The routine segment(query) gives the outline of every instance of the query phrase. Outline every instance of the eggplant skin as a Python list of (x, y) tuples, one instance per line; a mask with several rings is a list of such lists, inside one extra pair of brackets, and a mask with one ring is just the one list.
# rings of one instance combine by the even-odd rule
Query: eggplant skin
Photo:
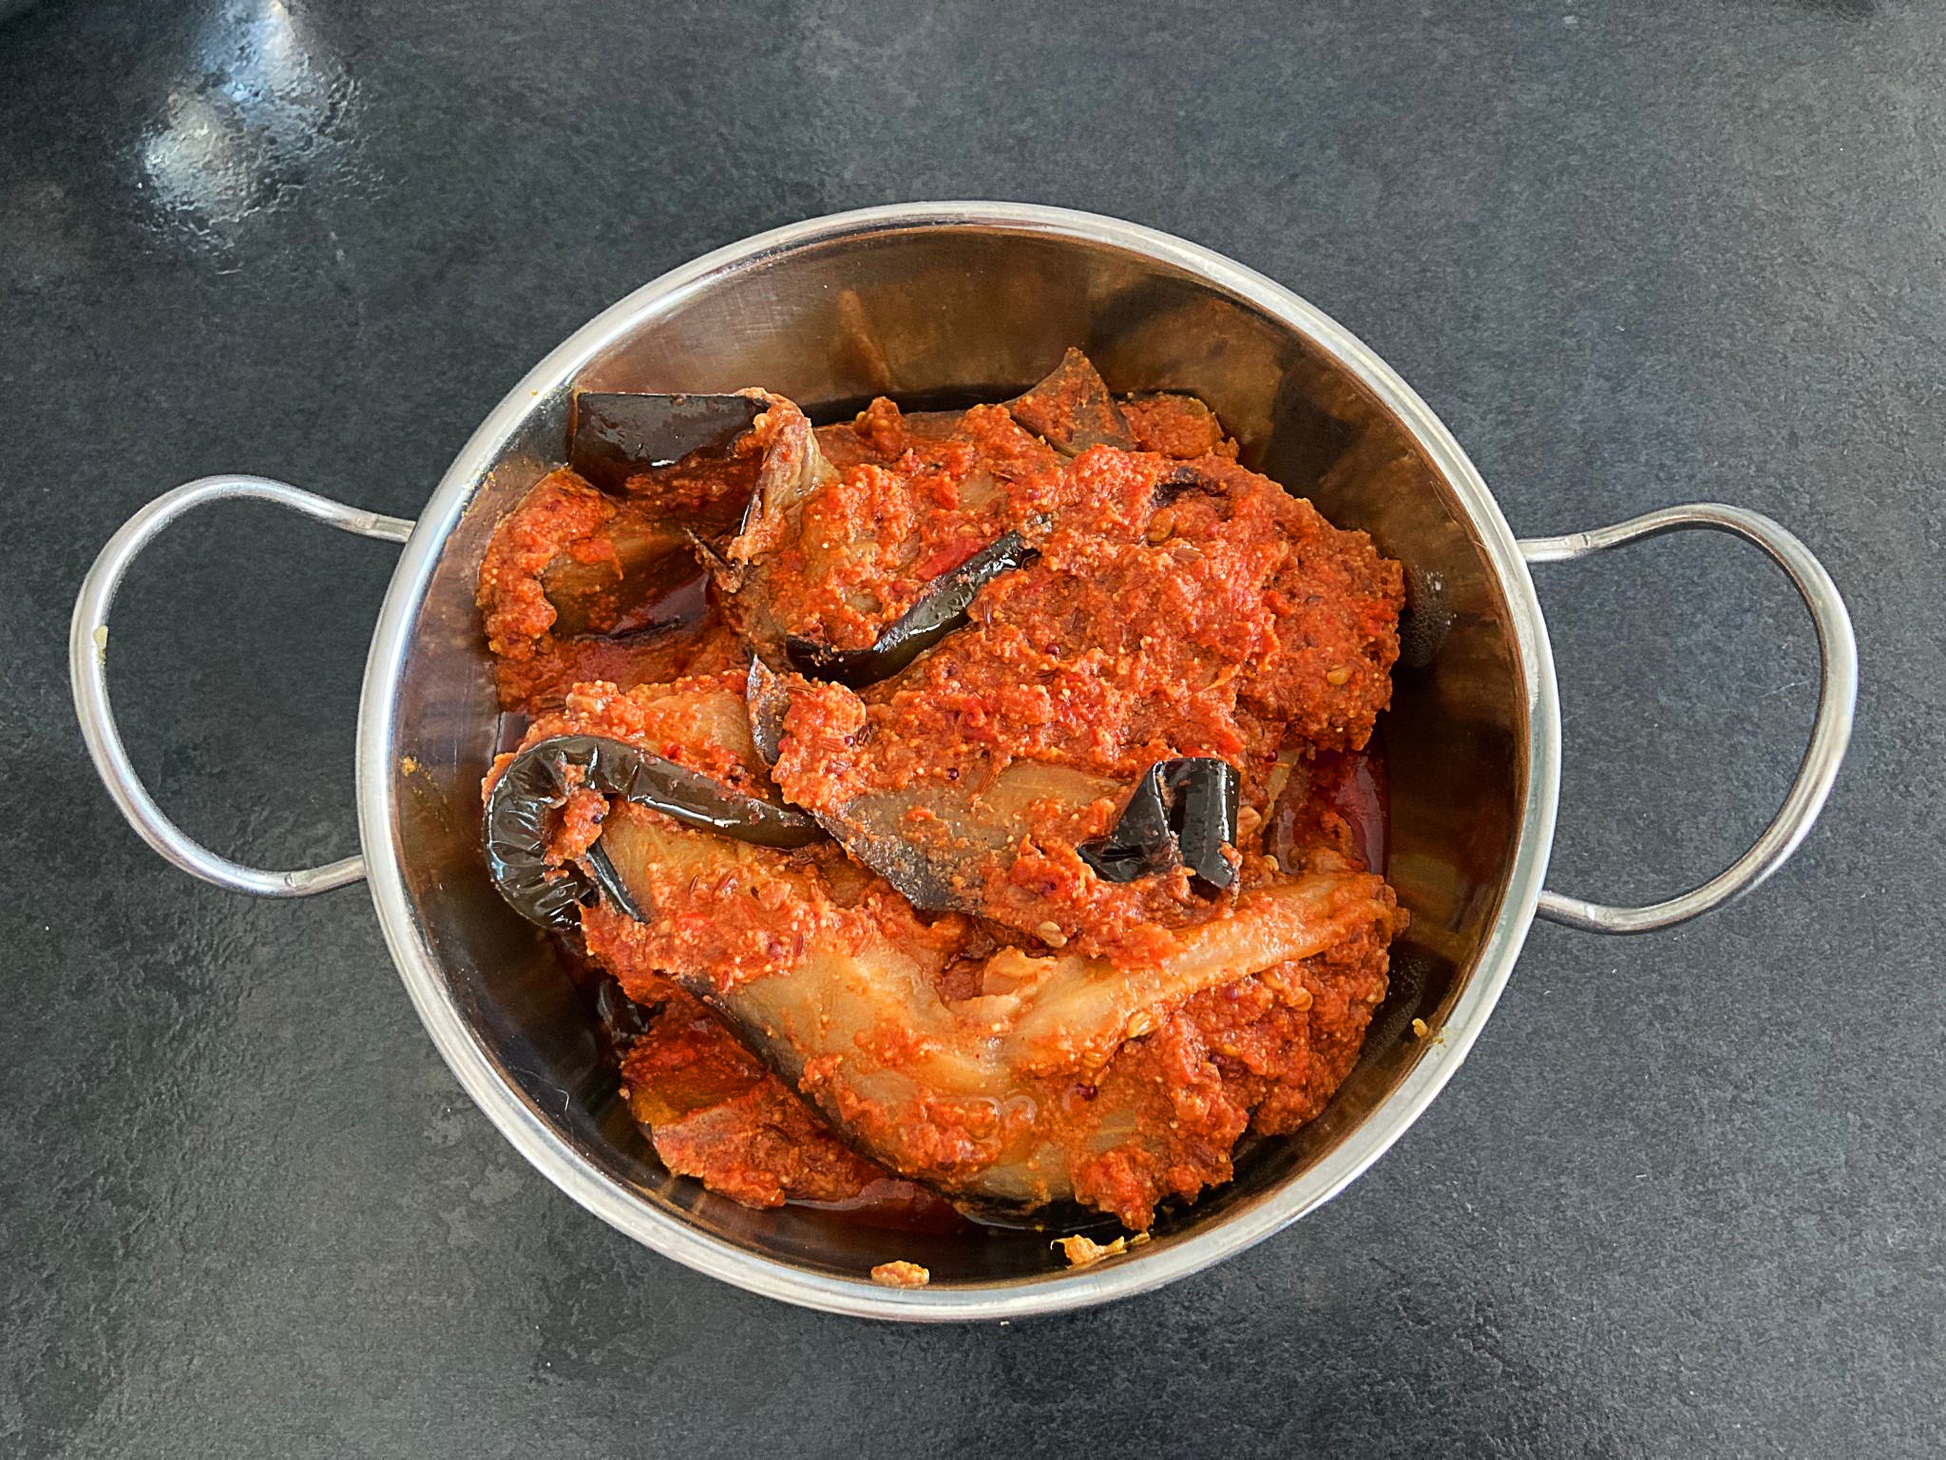
[(1098, 371), (1081, 350), (1069, 346), (1057, 368), (1006, 406), (1017, 423), (1063, 454), (1070, 457), (1099, 444), (1133, 451), (1139, 444)]
[(873, 646), (858, 650), (834, 649), (800, 636), (788, 636), (783, 647), (792, 667), (809, 678), (834, 681), (856, 690), (888, 678), (903, 670), (924, 651), (969, 622), (969, 607), (982, 588), (1004, 574), (1028, 566), (1040, 556), (1018, 531), (1011, 531), (932, 581), (917, 602), (882, 631)]
[(1127, 883), (1183, 865), (1208, 889), (1221, 891), (1235, 882), (1236, 866), (1225, 850), (1236, 846), (1239, 791), (1236, 773), (1228, 763), (1213, 757), (1184, 757), (1155, 762), (1142, 776), (1119, 822), (1107, 837), (1077, 846), (1077, 854), (1105, 881)]
[(740, 436), (750, 430), (769, 403), (758, 397), (739, 395), (620, 393), (583, 392), (576, 396), (569, 452), (571, 464), (582, 476), (609, 492), (621, 492), (631, 477), (669, 466), (697, 452), (723, 456)]
[(758, 656), (753, 655), (746, 682), (745, 698), (753, 747), (766, 767), (775, 768), (780, 752), (784, 718), (789, 709), (790, 697), (782, 679)]
[(597, 843), (586, 858), (591, 870), (546, 861), (550, 814), (562, 806), (572, 791), (583, 787), (658, 811), (686, 825), (753, 844), (778, 848), (800, 847), (821, 839), (825, 833), (807, 814), (732, 791), (696, 771), (609, 737), (567, 734), (543, 739), (517, 753), (489, 792), (484, 819), (484, 848), (492, 881), (508, 903), (532, 922), (561, 931), (576, 926), (580, 909), (605, 891), (632, 916), (640, 917)]

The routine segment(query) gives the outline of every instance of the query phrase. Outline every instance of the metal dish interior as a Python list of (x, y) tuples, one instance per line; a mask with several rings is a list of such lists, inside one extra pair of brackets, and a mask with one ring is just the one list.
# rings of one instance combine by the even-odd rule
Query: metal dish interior
[[(1445, 1081), (1489, 1012), (1529, 924), (1552, 829), (1558, 747), (1544, 629), (1511, 535), (1476, 474), (1431, 413), (1375, 357), (1297, 297), (1209, 252), (1111, 219), (1009, 205), (969, 204), (883, 209), (800, 225), (712, 255), (624, 300), (564, 344), (502, 404), (459, 458), (421, 520), (389, 594), (368, 667), (359, 770), (365, 852), (381, 917), (409, 989), (441, 1050), (494, 1123), (559, 1186), (608, 1221), (666, 1254), (755, 1291), (832, 1310), (911, 1318), (1002, 1316), (1082, 1305), (1155, 1285), (1239, 1250), (1324, 1201), (1389, 1145)], [(1309, 497), (1337, 524), (1365, 529), (1410, 572), (1409, 626), (1382, 735), (1391, 778), (1390, 878), (1413, 921), (1392, 955), (1392, 992), (1372, 1025), (1361, 1062), (1323, 1116), (1297, 1134), (1250, 1149), (1233, 1183), (1163, 1217), (1150, 1244), (1096, 1267), (1069, 1271), (1042, 1231), (997, 1231), (975, 1238), (886, 1231), (800, 1208), (752, 1211), (665, 1172), (627, 1113), (584, 1006), (550, 943), (503, 905), (488, 884), (479, 850), (480, 781), (494, 747), (496, 704), (472, 593), (490, 527), (560, 455), (574, 389), (716, 391), (763, 383), (829, 420), (878, 394), (930, 403), (1004, 398), (1041, 376), (1070, 344), (1083, 347), (1116, 391), (1189, 390), (1208, 402), (1243, 445), (1243, 462)], [(930, 1268), (931, 1287), (900, 1293), (871, 1285), (868, 1269), (894, 1257)]]

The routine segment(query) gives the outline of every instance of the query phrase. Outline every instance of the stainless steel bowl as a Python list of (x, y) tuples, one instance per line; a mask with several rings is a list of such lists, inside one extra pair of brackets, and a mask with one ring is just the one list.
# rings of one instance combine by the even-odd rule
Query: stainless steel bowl
[[(210, 477), (157, 498), (110, 540), (80, 593), (72, 628), (72, 675), (83, 731), (106, 784), (139, 832), (167, 859), (217, 884), (266, 895), (305, 895), (366, 878), (401, 977), (436, 1045), (475, 1102), (528, 1160), (590, 1212), (666, 1256), (750, 1290), (814, 1308), (897, 1319), (1003, 1318), (1080, 1307), (1155, 1287), (1244, 1250), (1330, 1199), (1396, 1141), (1455, 1072), (1493, 1009), (1535, 915), (1609, 933), (1661, 927), (1707, 911), (1755, 885), (1793, 852), (1823, 804), (1847, 743), (1855, 689), (1855, 647), (1842, 600), (1810, 552), (1768, 518), (1720, 504), (1677, 507), (1591, 533), (1520, 542), (1451, 434), (1402, 380), (1345, 330), (1285, 288), (1204, 248), (1114, 219), (1043, 207), (951, 202), (872, 209), (809, 221), (734, 244), (648, 284), (582, 328), (537, 366), (488, 417), (448, 471), (416, 524), (361, 512), (261, 478)], [(1234, 1183), (1160, 1222), (1154, 1242), (1093, 1267), (1066, 1270), (1041, 1233), (959, 1238), (885, 1233), (805, 1210), (750, 1211), (666, 1173), (629, 1119), (555, 954), (491, 892), (478, 851), (479, 785), (493, 745), (495, 706), (472, 590), (490, 526), (561, 454), (570, 397), (577, 388), (719, 391), (761, 382), (818, 411), (850, 407), (873, 395), (975, 390), (999, 397), (1039, 377), (1069, 344), (1081, 344), (1119, 390), (1188, 389), (1211, 403), (1243, 443), (1245, 458), (1409, 565), (1411, 621), (1384, 732), (1392, 773), (1391, 879), (1413, 918), (1361, 1063), (1323, 1115), (1296, 1135), (1250, 1149)], [(1527, 563), (1572, 558), (1682, 526), (1718, 529), (1752, 539), (1785, 567), (1812, 607), (1823, 656), (1823, 693), (1805, 763), (1776, 821), (1734, 866), (1689, 894), (1646, 908), (1612, 908), (1542, 889), (1558, 801), (1560, 746), (1554, 665)], [(122, 571), (156, 530), (197, 504), (239, 495), (275, 501), (347, 530), (406, 543), (371, 644), (360, 713), (357, 778), (362, 856), (287, 874), (244, 868), (197, 846), (165, 817), (132, 773), (108, 707), (104, 667), (108, 608)], [(932, 1286), (910, 1292), (874, 1286), (868, 1269), (897, 1256), (931, 1268)]]

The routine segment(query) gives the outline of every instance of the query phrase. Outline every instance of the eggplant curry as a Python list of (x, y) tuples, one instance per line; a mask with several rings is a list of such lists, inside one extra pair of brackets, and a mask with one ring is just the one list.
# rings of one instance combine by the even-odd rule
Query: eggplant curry
[(580, 395), (567, 459), (498, 524), (479, 574), (478, 597), (514, 739), (486, 781), (485, 844), (491, 876), (513, 906), (564, 939), (613, 1045), (626, 1102), (667, 1168), (752, 1206), (805, 1201), (928, 1223), (1087, 1208), (1142, 1233), (1159, 1210), (1228, 1180), (1240, 1140), (1289, 1132), (1316, 1116), (1351, 1069), (1387, 982), (1387, 947), (1405, 922), (1383, 874), (1382, 772), (1367, 749), (1397, 655), (1401, 567), (1248, 468), (1212, 411), (1189, 395), (1116, 396), (1078, 351), (1015, 400), (912, 414), (881, 398), (849, 421), (820, 427), (778, 395)]

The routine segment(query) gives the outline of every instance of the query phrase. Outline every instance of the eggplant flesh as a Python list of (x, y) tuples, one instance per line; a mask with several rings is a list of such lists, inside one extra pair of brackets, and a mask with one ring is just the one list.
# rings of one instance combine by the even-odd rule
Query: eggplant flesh
[[(495, 539), (534, 512), (549, 513), (574, 504), (584, 531), (570, 540), (564, 533), (553, 555), (534, 576), (554, 616), (548, 631), (562, 638), (630, 633), (651, 623), (660, 601), (699, 575), (697, 543), (721, 538), (744, 510), (759, 461), (756, 453), (731, 451), (769, 402), (746, 396), (588, 395), (577, 399), (577, 425), (570, 444), (571, 467), (552, 472), (528, 492), (495, 531)], [(624, 490), (650, 486), (641, 473), (673, 464), (680, 470), (662, 482), (669, 492)], [(492, 596), (483, 576), (480, 592), (484, 607)]]
[[(857, 433), (855, 420), (816, 427), (816, 433), (820, 448), (833, 465), (841, 469), (864, 463), (883, 463), (890, 459), (875, 442)], [(967, 413), (964, 409), (938, 411), (900, 412), (899, 419), (904, 439), (900, 445), (934, 443), (951, 439), (960, 428)]]
[(769, 668), (760, 656), (753, 656), (746, 683), (745, 700), (752, 745), (765, 766), (774, 767), (779, 757), (785, 716), (789, 708), (789, 694), (780, 675)]
[[(858, 863), (883, 877), (916, 909), (986, 914), (982, 891), (987, 868), (1047, 822), (1049, 809), (1072, 810), (1121, 795), (1122, 789), (1114, 780), (1039, 762), (1017, 761), (996, 771), (980, 763), (956, 766), (953, 780), (935, 778), (894, 790), (863, 792), (834, 813), (816, 814), (816, 820)], [(776, 766), (790, 704), (789, 681), (754, 659), (745, 688), (752, 745), (767, 765)]]
[(737, 439), (750, 430), (769, 403), (760, 397), (730, 394), (579, 393), (575, 398), (569, 455), (575, 471), (610, 493), (622, 493), (632, 477), (673, 466), (691, 456), (726, 458)]
[[(1036, 956), (1008, 947), (984, 959), (978, 995), (954, 1002), (942, 998), (936, 978), (949, 952), (915, 922), (910, 928), (834, 908), (812, 869), (768, 850), (686, 830), (623, 808), (612, 817), (601, 838), (631, 905), (649, 921), (668, 915), (684, 926), (715, 927), (710, 895), (733, 902), (755, 888), (804, 908), (806, 937), (773, 939), (767, 959), (737, 964), (729, 978), (707, 948), (659, 955), (656, 968), (713, 1008), (748, 1047), (814, 1104), (854, 1146), (902, 1174), (933, 1185), (960, 1202), (1033, 1208), (1074, 1195), (1074, 1167), (1115, 1151), (1139, 1152), (1150, 1139), (1134, 1116), (1153, 1076), (1118, 1076), (1111, 1064), (1116, 1053), (1197, 993), (1322, 953), (1393, 915), (1380, 879), (1348, 869), (1317, 872), (1250, 892), (1203, 924), (1175, 933), (1166, 949), (1147, 961), (1118, 962), (1071, 954)], [(1080, 1112), (1063, 1098), (1077, 1080), (1096, 1086)], [(597, 923), (590, 944), (599, 955), (606, 935)]]
[(575, 790), (583, 787), (658, 811), (686, 825), (757, 845), (778, 848), (801, 847), (824, 835), (814, 820), (804, 813), (732, 791), (700, 773), (619, 740), (592, 735), (562, 735), (541, 740), (517, 753), (489, 794), (484, 819), (484, 846), (490, 874), (501, 895), (523, 916), (542, 926), (565, 930), (576, 926), (579, 907), (593, 902), (600, 890), (621, 901), (628, 895), (602, 853), (590, 848), (588, 871), (573, 864), (550, 864), (546, 858), (552, 816)]
[(1187, 757), (1156, 762), (1142, 775), (1119, 822), (1107, 837), (1077, 846), (1078, 855), (1104, 880), (1125, 884), (1184, 865), (1206, 890), (1223, 890), (1233, 885), (1237, 869), (1229, 854), (1237, 841), (1238, 777), (1230, 764), (1213, 757)]

